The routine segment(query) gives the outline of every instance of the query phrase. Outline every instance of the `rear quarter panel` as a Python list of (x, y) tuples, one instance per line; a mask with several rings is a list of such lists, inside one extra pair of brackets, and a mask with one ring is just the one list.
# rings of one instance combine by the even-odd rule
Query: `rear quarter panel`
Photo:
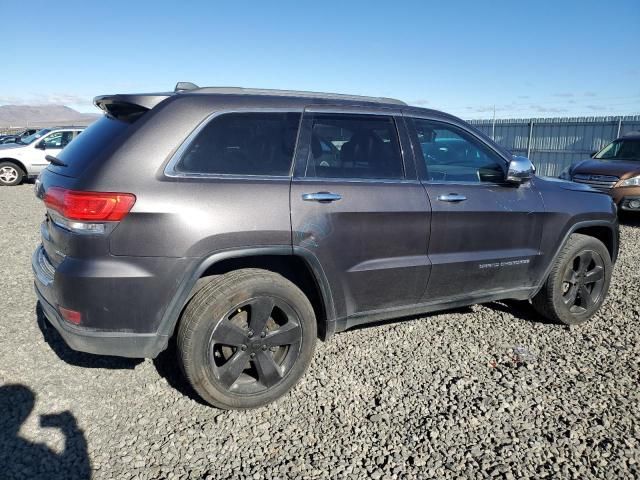
[(291, 237), (289, 207), (289, 180), (225, 180), (217, 179), (208, 181), (188, 180), (163, 181), (145, 191), (130, 214), (112, 234), (110, 248), (112, 255), (180, 257), (204, 257), (214, 252), (231, 248), (258, 246), (291, 245)]

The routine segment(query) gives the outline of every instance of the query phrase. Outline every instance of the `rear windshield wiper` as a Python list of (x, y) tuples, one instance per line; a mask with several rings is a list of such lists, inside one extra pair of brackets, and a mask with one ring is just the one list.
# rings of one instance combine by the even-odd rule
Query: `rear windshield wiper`
[(46, 155), (45, 158), (48, 161), (52, 164), (58, 166), (63, 167), (67, 167), (68, 165), (56, 157), (51, 155)]

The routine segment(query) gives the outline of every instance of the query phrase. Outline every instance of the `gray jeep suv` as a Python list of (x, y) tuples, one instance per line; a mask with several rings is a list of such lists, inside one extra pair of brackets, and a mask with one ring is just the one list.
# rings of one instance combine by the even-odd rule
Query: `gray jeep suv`
[(37, 194), (47, 209), (41, 228), (42, 244), (33, 254), (36, 292), (45, 315), (73, 350), (131, 357), (156, 357), (175, 337), (179, 365), (201, 398), (221, 408), (252, 408), (279, 398), (298, 381), (310, 362), (317, 336), (323, 339), (357, 325), (500, 299), (530, 300), (543, 317), (569, 324), (583, 323), (595, 313), (605, 298), (618, 248), (616, 209), (609, 196), (577, 183), (535, 177), (530, 161), (512, 155), (460, 119), (437, 111), (413, 107), (392, 99), (301, 92), (198, 87), (180, 83), (173, 93), (103, 95), (94, 101), (106, 114), (53, 159), (36, 183)]

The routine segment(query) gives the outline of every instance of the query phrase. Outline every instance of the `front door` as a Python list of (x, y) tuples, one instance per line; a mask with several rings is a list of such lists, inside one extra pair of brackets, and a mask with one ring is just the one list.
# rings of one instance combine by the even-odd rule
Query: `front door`
[(531, 287), (536, 283), (535, 271), (541, 258), (539, 250), (542, 230), (543, 203), (532, 182), (521, 186), (504, 183), (509, 160), (492, 148), (490, 144), (461, 125), (429, 119), (409, 118), (408, 124), (416, 155), (416, 162), (432, 206), (431, 233), (429, 256), (432, 266), (431, 278), (422, 301), (428, 302), (487, 295)]
[(410, 145), (406, 135), (402, 121), (397, 112), (380, 112), (368, 114), (334, 111), (319, 107), (304, 114), (296, 157), (296, 167), (291, 190), (291, 214), (294, 249), (303, 249), (317, 259), (329, 282), (338, 320), (416, 303), (425, 289), (430, 270), (427, 252), (429, 234), (430, 208), (422, 186), (416, 176), (411, 155), (405, 154)]

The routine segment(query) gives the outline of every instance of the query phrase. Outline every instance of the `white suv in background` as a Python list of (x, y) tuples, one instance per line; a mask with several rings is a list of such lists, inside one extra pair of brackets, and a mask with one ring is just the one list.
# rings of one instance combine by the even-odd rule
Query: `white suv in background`
[(0, 185), (11, 186), (20, 184), (24, 178), (32, 178), (37, 176), (49, 163), (47, 156), (56, 157), (63, 148), (83, 131), (85, 127), (53, 127), (42, 129), (31, 135), (19, 139), (16, 143), (0, 145)]

